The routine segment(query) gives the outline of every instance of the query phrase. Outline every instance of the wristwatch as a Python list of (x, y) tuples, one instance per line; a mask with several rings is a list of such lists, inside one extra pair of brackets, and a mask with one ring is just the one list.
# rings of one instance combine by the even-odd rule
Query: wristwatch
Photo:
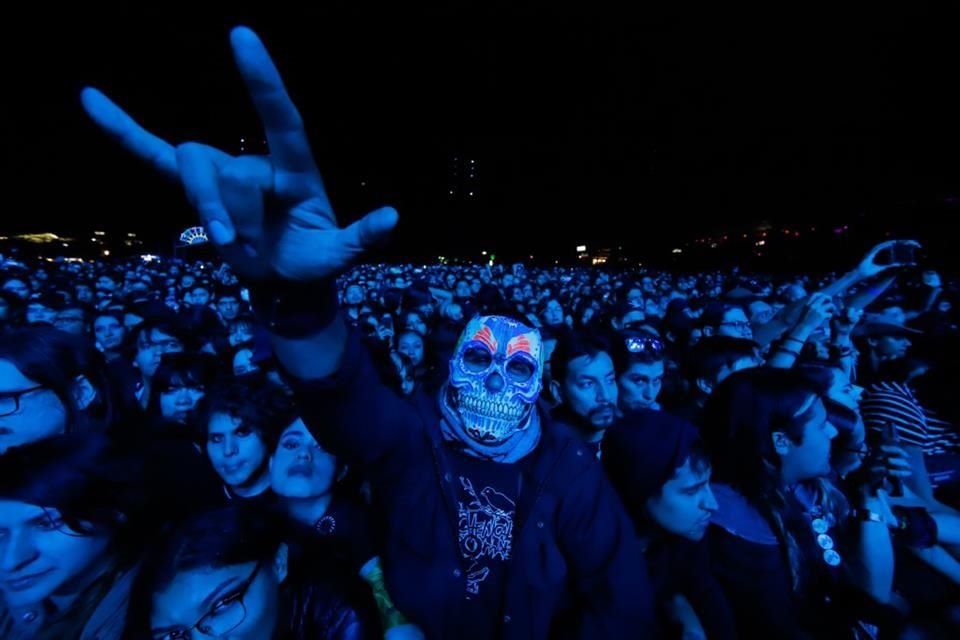
[(859, 508), (855, 510), (854, 516), (859, 520), (865, 522), (874, 522), (882, 524), (886, 524), (886, 520), (879, 514), (868, 509), (863, 508)]

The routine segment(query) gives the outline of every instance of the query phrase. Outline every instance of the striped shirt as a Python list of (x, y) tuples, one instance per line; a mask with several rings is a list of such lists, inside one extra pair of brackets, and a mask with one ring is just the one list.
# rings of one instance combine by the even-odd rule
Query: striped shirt
[(894, 382), (880, 382), (871, 386), (864, 394), (861, 406), (861, 412), (865, 425), (869, 429), (882, 432), (886, 424), (890, 423), (894, 425), (903, 444), (921, 448), (925, 455), (941, 455), (957, 451), (960, 440), (950, 424), (936, 417), (934, 413), (924, 409), (906, 384)]

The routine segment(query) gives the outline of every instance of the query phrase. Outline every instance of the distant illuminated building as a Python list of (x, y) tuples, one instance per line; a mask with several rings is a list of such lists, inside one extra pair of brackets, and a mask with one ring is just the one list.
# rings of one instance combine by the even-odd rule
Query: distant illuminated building
[(449, 200), (468, 201), (475, 200), (480, 194), (480, 177), (478, 160), (468, 154), (456, 153), (449, 156), (447, 175), (447, 196)]

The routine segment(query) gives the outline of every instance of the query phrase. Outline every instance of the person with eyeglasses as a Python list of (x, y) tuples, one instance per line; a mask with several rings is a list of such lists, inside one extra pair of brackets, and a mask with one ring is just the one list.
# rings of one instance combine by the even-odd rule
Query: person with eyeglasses
[[(323, 448), (368, 472), (389, 535), (383, 546), (383, 573), (397, 608), (429, 637), (496, 638), (603, 637), (626, 637), (655, 623), (640, 546), (627, 535), (631, 524), (598, 465), (572, 433), (551, 427), (549, 416), (537, 402), (542, 386), (543, 347), (539, 331), (526, 320), (507, 314), (490, 268), (479, 273), (484, 285), (477, 297), (484, 314), (470, 322), (459, 337), (449, 368), (449, 380), (430, 402), (402, 399), (383, 385), (359, 336), (349, 330), (340, 312), (336, 282), (366, 251), (387, 238), (399, 219), (396, 210), (384, 206), (347, 227), (339, 228), (297, 110), (261, 40), (250, 29), (239, 27), (230, 32), (235, 57), (270, 144), (270, 157), (230, 156), (201, 144), (172, 145), (145, 130), (98, 90), (85, 88), (80, 99), (92, 119), (133, 152), (185, 186), (213, 243), (250, 290), (252, 304), (271, 333), (274, 351), (292, 386), (304, 421)], [(188, 628), (207, 612), (198, 605), (186, 615), (163, 621), (163, 627)], [(603, 374), (605, 387), (617, 391), (612, 365)], [(176, 593), (170, 600), (175, 608), (185, 599)], [(255, 557), (236, 573), (252, 571)], [(392, 280), (407, 284), (401, 268)]]
[(289, 550), (281, 535), (282, 528), (274, 518), (245, 506), (231, 506), (199, 514), (176, 527), (147, 561), (138, 584), (138, 592), (143, 593), (146, 607), (144, 619), (131, 621), (131, 632), (147, 625), (152, 640), (193, 640), (204, 637), (237, 640), (264, 640), (275, 638), (298, 640), (364, 640), (382, 636), (370, 606), (356, 595), (342, 588), (341, 576), (312, 564), (308, 575), (288, 559)]
[(54, 436), (69, 431), (96, 431), (105, 429), (112, 419), (113, 405), (104, 362), (101, 356), (86, 339), (49, 327), (39, 326), (17, 330), (0, 336), (0, 453), (10, 447)]
[(673, 414), (698, 424), (704, 406), (714, 389), (726, 378), (737, 371), (759, 366), (762, 362), (758, 352), (758, 347), (753, 341), (725, 336), (703, 337), (689, 352), (683, 366), (687, 389), (685, 397), (678, 397), (667, 408)]
[(718, 303), (707, 306), (701, 320), (704, 336), (724, 336), (745, 339), (753, 339), (753, 333), (752, 326), (742, 306), (728, 303)]
[(136, 350), (133, 362), (135, 368), (139, 370), (140, 377), (133, 392), (142, 407), (147, 408), (151, 392), (151, 382), (164, 354), (184, 352), (186, 336), (182, 328), (177, 325), (174, 320), (158, 317), (144, 320), (135, 330), (134, 339)]
[(100, 434), (72, 433), (10, 449), (0, 457), (0, 636), (6, 640), (48, 639), (119, 640), (126, 637), (123, 632), (133, 580), (146, 532), (139, 461)]

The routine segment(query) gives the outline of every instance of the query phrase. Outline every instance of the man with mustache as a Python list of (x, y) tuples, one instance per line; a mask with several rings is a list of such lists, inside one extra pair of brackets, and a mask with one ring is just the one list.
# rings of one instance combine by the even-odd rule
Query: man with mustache
[(552, 389), (554, 396), (562, 402), (553, 412), (554, 420), (567, 426), (581, 436), (591, 452), (598, 460), (601, 456), (602, 442), (605, 433), (618, 419), (618, 393), (617, 378), (608, 343), (601, 337), (589, 334), (573, 332), (561, 336), (551, 357)]

